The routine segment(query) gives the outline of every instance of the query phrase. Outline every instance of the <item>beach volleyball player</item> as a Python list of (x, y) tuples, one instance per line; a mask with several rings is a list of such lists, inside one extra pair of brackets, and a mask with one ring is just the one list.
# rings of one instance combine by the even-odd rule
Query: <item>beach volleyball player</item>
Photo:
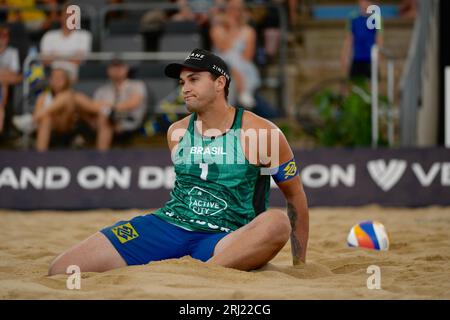
[[(94, 234), (57, 257), (50, 266), (49, 275), (66, 273), (68, 266), (77, 264), (82, 272), (101, 272), (130, 265), (140, 265), (155, 261), (188, 256), (205, 262), (243, 270), (251, 270), (261, 267), (274, 258), (290, 238), (294, 266), (305, 261), (309, 227), (309, 216), (306, 198), (292, 151), (281, 131), (272, 123), (248, 111), (230, 106), (227, 101), (228, 90), (231, 79), (227, 65), (220, 57), (201, 49), (194, 49), (182, 64), (173, 63), (166, 66), (165, 73), (168, 77), (179, 79), (186, 107), (192, 114), (171, 125), (168, 131), (168, 142), (172, 155), (176, 177), (170, 200), (161, 208), (150, 214), (138, 216), (128, 221), (121, 221)], [(278, 185), (287, 200), (287, 211), (267, 208), (271, 176)]]

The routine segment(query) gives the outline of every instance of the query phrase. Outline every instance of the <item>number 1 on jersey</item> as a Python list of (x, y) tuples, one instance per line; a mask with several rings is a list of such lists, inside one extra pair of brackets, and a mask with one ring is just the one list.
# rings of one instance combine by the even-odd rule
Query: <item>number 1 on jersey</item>
[(199, 166), (200, 167), (202, 171), (200, 177), (203, 180), (207, 180), (208, 168), (208, 164), (206, 163), (200, 163)]

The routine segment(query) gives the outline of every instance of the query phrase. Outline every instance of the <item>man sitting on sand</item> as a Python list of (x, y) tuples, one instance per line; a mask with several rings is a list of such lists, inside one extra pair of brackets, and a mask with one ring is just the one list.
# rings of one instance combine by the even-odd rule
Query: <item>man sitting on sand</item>
[[(100, 272), (132, 265), (142, 265), (154, 261), (189, 256), (205, 262), (241, 270), (252, 270), (265, 265), (282, 249), (290, 237), (294, 266), (305, 261), (309, 228), (309, 217), (307, 203), (293, 153), (285, 137), (274, 124), (248, 111), (230, 106), (227, 101), (228, 89), (231, 80), (227, 65), (221, 58), (205, 50), (195, 48), (182, 64), (174, 63), (167, 66), (165, 72), (168, 77), (179, 79), (182, 92), (187, 108), (192, 114), (172, 124), (168, 131), (168, 142), (172, 155), (176, 177), (170, 200), (161, 208), (150, 214), (135, 217), (129, 221), (121, 221), (112, 226), (105, 228), (58, 256), (50, 266), (49, 275), (66, 273), (69, 265), (77, 265), (82, 272)], [(287, 211), (268, 208), (271, 176), (278, 185), (287, 200)]]

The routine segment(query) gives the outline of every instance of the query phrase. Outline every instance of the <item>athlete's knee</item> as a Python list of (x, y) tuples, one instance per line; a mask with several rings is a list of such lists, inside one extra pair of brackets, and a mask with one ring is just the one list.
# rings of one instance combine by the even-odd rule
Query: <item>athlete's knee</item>
[(50, 276), (58, 274), (66, 274), (67, 272), (68, 267), (72, 265), (76, 265), (81, 264), (78, 261), (80, 260), (78, 255), (74, 252), (73, 248), (72, 248), (62, 253), (54, 259), (50, 265), (48, 272), (49, 277)]
[(48, 276), (52, 276), (58, 274), (65, 274), (68, 266), (66, 262), (64, 260), (65, 253), (63, 253), (63, 254), (55, 258), (52, 262), (49, 267), (48, 274)]
[(274, 242), (278, 244), (285, 244), (288, 240), (290, 236), (291, 230), (291, 226), (287, 213), (281, 210), (274, 209), (270, 211), (269, 219), (267, 226), (267, 233), (270, 238)]

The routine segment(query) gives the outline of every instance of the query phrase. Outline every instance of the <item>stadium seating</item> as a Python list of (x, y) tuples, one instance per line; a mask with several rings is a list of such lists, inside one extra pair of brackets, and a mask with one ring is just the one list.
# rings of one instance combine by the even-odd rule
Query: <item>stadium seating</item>
[(185, 21), (179, 22), (174, 21), (170, 22), (167, 22), (164, 27), (164, 31), (160, 39), (159, 44), (159, 51), (177, 52), (181, 52), (186, 51), (186, 48), (202, 47), (201, 38), (197, 24), (194, 22), (189, 21)]

